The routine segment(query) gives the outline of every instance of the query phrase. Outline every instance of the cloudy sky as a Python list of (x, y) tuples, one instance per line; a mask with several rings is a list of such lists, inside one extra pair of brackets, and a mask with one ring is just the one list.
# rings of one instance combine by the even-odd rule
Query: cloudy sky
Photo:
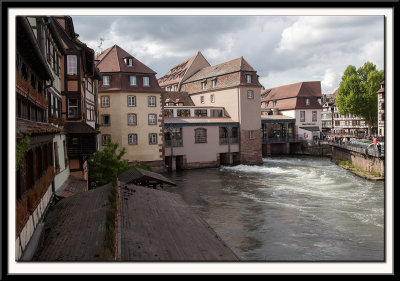
[[(80, 35), (79, 39), (98, 52), (116, 44), (158, 73), (157, 77), (163, 76), (173, 66), (201, 51), (211, 66), (243, 56), (257, 71), (262, 85), (267, 88), (303, 81), (321, 81), (323, 94), (330, 94), (338, 87), (344, 70), (350, 64), (360, 68), (366, 61), (371, 61), (380, 69), (384, 69), (384, 17), (379, 15), (326, 16), (288, 16), (266, 15), (235, 16), (222, 14), (213, 16), (168, 16), (164, 15), (154, 16), (72, 16), (76, 33)], [(104, 40), (100, 48), (101, 37)]]

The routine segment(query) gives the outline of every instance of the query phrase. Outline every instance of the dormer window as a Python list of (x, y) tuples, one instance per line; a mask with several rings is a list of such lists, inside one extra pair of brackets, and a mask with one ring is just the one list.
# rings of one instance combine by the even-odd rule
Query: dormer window
[(204, 82), (201, 82), (201, 89), (205, 89), (206, 87), (206, 81), (202, 81)]
[(109, 86), (110, 84), (111, 76), (107, 75), (103, 75), (103, 86)]
[(306, 106), (309, 106), (310, 104), (310, 99), (308, 98), (306, 98), (305, 102), (306, 100)]
[(214, 79), (213, 78), (211, 87), (214, 88), (216, 87), (216, 83), (217, 81), (218, 80)]
[(178, 86), (176, 85), (174, 85), (174, 91), (178, 91)]
[(144, 78), (143, 76), (143, 86), (147, 86), (146, 87), (150, 86), (149, 81), (149, 77), (145, 76)]
[(250, 74), (248, 74), (247, 73), (246, 78), (247, 83), (252, 83), (252, 78)]
[(129, 58), (124, 58), (125, 64), (130, 67), (134, 66), (133, 65), (133, 59), (128, 57)]

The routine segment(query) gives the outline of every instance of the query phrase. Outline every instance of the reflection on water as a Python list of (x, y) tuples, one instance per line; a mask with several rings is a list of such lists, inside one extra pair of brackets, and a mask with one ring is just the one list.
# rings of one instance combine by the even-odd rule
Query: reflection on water
[(242, 260), (251, 261), (383, 261), (384, 255), (384, 183), (367, 181), (337, 166), (328, 159), (313, 157), (275, 157), (264, 159), (263, 165), (257, 166), (237, 165), (239, 166), (180, 171), (166, 175), (177, 183), (177, 187), (166, 187), (164, 190), (180, 194), (183, 198), (220, 236)]

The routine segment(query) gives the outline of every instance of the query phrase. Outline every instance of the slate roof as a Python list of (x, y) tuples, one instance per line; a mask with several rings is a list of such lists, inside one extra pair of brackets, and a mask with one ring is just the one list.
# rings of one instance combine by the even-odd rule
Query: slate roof
[(16, 118), (16, 130), (17, 138), (20, 138), (24, 136), (22, 135), (30, 135), (51, 134), (56, 134), (61, 132), (61, 129), (54, 126), (48, 123), (40, 122), (33, 121), (19, 118)]
[(176, 185), (176, 184), (167, 178), (157, 173), (134, 167), (130, 169), (125, 171), (118, 175), (119, 180), (127, 184), (132, 183), (138, 184), (138, 181), (146, 180), (155, 181), (159, 183), (164, 183), (172, 185)]
[(185, 84), (190, 82), (202, 80), (207, 78), (211, 78), (226, 74), (235, 72), (242, 71), (256, 72), (252, 66), (242, 57), (236, 59), (216, 65), (203, 68), (183, 82)]
[(184, 106), (196, 106), (187, 92), (182, 92), (164, 91), (162, 95), (162, 99), (163, 103), (167, 102), (171, 102), (178, 103), (178, 102), (183, 103)]

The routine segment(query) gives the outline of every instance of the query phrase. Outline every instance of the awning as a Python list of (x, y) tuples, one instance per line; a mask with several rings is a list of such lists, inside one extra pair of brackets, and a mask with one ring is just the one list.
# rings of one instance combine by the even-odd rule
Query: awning
[(309, 127), (298, 127), (301, 129), (309, 131), (320, 131), (320, 128), (317, 126), (311, 126)]

